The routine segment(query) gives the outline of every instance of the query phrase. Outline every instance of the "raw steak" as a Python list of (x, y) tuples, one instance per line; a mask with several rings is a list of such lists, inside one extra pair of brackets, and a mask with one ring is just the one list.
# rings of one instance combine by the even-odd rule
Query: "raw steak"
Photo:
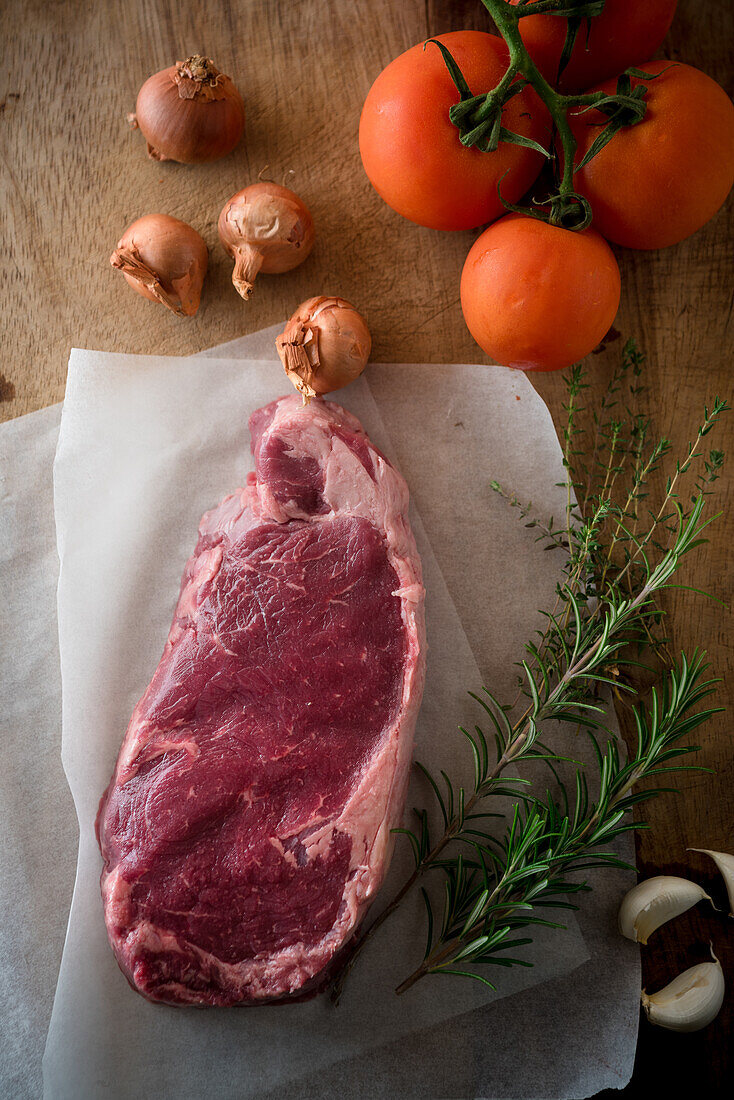
[(178, 1004), (229, 1005), (294, 997), (317, 989), (335, 955), (349, 939), (381, 884), (392, 852), (391, 829), (400, 823), (424, 676), (423, 592), (420, 563), (407, 518), (408, 492), (403, 478), (371, 444), (358, 420), (336, 405), (317, 399), (304, 409), (295, 394), (256, 411), (250, 421), (255, 470), (242, 488), (202, 518), (196, 550), (186, 566), (174, 618), (160, 663), (128, 726), (111, 783), (101, 801), (96, 827), (104, 863), (101, 884), (108, 935), (119, 964), (135, 989), (154, 1000)]

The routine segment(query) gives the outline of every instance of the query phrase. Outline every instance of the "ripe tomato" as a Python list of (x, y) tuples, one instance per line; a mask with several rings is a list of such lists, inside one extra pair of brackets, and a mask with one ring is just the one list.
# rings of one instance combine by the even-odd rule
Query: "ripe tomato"
[[(734, 106), (720, 86), (703, 73), (687, 65), (665, 61), (652, 61), (640, 66), (646, 72), (662, 74), (644, 82), (648, 89), (646, 114), (640, 123), (620, 131), (575, 177), (575, 187), (591, 201), (594, 226), (608, 239), (631, 248), (655, 249), (678, 243), (702, 227), (719, 210), (734, 182)], [(595, 110), (584, 113), (572, 111), (568, 117), (578, 143), (577, 164), (594, 140), (605, 117)], [(602, 91), (613, 91), (617, 84), (613, 79), (599, 86)]]
[[(558, 87), (565, 92), (583, 90), (651, 57), (660, 46), (672, 22), (678, 0), (606, 0), (602, 13), (590, 20), (590, 29), (584, 21), (579, 29), (570, 60), (562, 75)], [(523, 42), (534, 61), (548, 81), (555, 84), (558, 66), (566, 34), (567, 19), (549, 14), (522, 17), (519, 24)], [(510, 0), (516, 5), (520, 0)]]
[(525, 370), (551, 371), (563, 368), (583, 358), (597, 346), (612, 325), (620, 299), (620, 271), (611, 249), (596, 231), (572, 232), (523, 215), (510, 214), (495, 222), (477, 239), (467, 257), (461, 279), (461, 302), (465, 320), (473, 337), (486, 353), (500, 364)]
[[(541, 170), (543, 159), (538, 152), (502, 142), (494, 153), (461, 146), (459, 131), (448, 118), (449, 107), (461, 100), (437, 46), (420, 43), (395, 59), (376, 79), (364, 103), (359, 130), (360, 151), (365, 171), (380, 196), (402, 216), (430, 228), (456, 230), (474, 227), (499, 217), (504, 212), (496, 191), (500, 179), (503, 197), (514, 203), (526, 191)], [(502, 39), (479, 31), (458, 31), (439, 36), (459, 65), (474, 95), (491, 90), (505, 74), (509, 54)], [(503, 114), (503, 126), (547, 146), (550, 130), (547, 113), (534, 91), (528, 86), (508, 103)]]

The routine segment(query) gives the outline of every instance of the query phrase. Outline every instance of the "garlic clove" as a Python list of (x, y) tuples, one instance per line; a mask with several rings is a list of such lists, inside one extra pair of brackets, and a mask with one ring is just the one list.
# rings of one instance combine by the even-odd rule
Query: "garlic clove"
[(734, 855), (706, 849), (690, 848), (687, 850), (706, 854), (712, 858), (716, 864), (725, 882), (729, 901), (730, 909), (729, 917), (734, 918)]
[(702, 888), (689, 880), (674, 876), (655, 876), (639, 883), (625, 895), (619, 910), (619, 928), (621, 933), (634, 942), (646, 944), (651, 934), (664, 923), (686, 911), (703, 899), (712, 900)]
[(702, 963), (685, 970), (659, 992), (649, 996), (642, 989), (641, 1002), (648, 1019), (652, 1024), (679, 1032), (693, 1032), (706, 1027), (717, 1015), (723, 1003), (725, 984), (722, 968), (712, 949), (713, 962)]

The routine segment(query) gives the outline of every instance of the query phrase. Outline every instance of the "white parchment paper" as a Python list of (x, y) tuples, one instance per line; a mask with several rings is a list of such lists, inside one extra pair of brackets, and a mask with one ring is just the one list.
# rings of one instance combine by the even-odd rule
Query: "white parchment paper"
[(52, 465), (58, 437), (60, 405), (0, 425), (0, 710), (0, 743), (3, 761), (0, 770), (0, 1096), (21, 1100), (40, 1096), (41, 1059), (63, 945), (73, 884), (77, 845), (76, 815), (60, 759), (61, 689), (55, 604), (58, 574), (52, 495)]
[[(376, 1026), (380, 989), (352, 987), (354, 1028), (336, 1030), (324, 1004), (214, 1013), (149, 1006), (128, 990), (105, 943), (97, 886), (99, 855), (83, 827), (79, 877), (46, 1058), (48, 1095), (200, 1095), (216, 1086), (222, 1095), (385, 1096), (585, 1096), (599, 1088), (624, 1084), (631, 1070), (637, 1014), (637, 956), (613, 932), (613, 910), (626, 877), (615, 873), (600, 880), (579, 917), (586, 947), (577, 932), (551, 933), (540, 951), (544, 970), (499, 972), (504, 995), (519, 988), (506, 978), (565, 976), (492, 1004), (446, 979), (411, 1010), (401, 998), (399, 1014)], [(70, 760), (65, 730), (64, 764), (91, 792), (76, 799), (81, 815), (91, 821), (99, 792), (107, 781), (129, 711), (151, 674), (165, 637), (183, 563), (191, 550), (200, 513), (241, 482), (249, 460), (245, 413), (284, 390), (272, 366), (239, 365), (210, 363), (197, 373), (180, 361), (158, 360), (162, 420), (152, 413), (150, 371), (119, 377), (121, 361), (87, 354), (79, 359), (81, 389), (75, 393), (72, 370), (67, 411), (78, 409), (73, 436), (63, 437), (59, 456), (85, 505), (73, 554), (65, 541), (61, 591), (76, 577), (73, 641), (87, 665), (68, 679), (74, 715), (94, 729), (93, 758)], [(487, 486), (492, 475), (554, 510), (553, 484), (562, 477), (559, 451), (547, 411), (522, 376), (489, 368), (371, 366), (369, 390), (344, 390), (343, 400), (404, 470), (437, 552), (438, 566), (416, 521), (429, 584), (429, 613), (451, 644), (451, 660), (435, 668), (436, 702), (428, 700), (421, 729), (422, 759), (447, 762), (449, 743), (460, 744), (454, 727), (468, 716), (464, 691), (481, 680), (465, 638), (479, 656), (482, 676), (501, 690), (513, 677), (508, 670), (553, 584), (554, 569)], [(385, 978), (404, 976), (417, 910), (390, 937), (400, 966)], [(209, 392), (221, 387), (230, 427), (207, 435)], [(117, 513), (130, 510), (155, 546), (127, 543)], [(91, 380), (104, 407), (102, 449), (89, 446), (98, 411), (85, 395)], [(139, 447), (148, 438), (155, 444), (154, 478), (138, 482)], [(121, 622), (94, 601), (107, 590), (128, 609)], [(36, 729), (56, 729), (53, 705), (36, 709)], [(104, 657), (82, 639), (100, 626), (110, 653)], [(371, 980), (383, 959), (365, 956), (360, 969)], [(179, 419), (191, 400), (198, 405), (197, 426)], [(33, 944), (60, 923), (44, 915)], [(443, 584), (442, 572), (461, 613), (463, 632)], [(107, 744), (97, 718), (102, 713), (114, 731)], [(103, 550), (83, 569), (83, 546)], [(305, 1027), (278, 1015), (300, 1010)], [(74, 829), (59, 821), (56, 831), (68, 840)], [(49, 624), (49, 610), (37, 607), (35, 619)], [(441, 646), (432, 638), (431, 675)], [(120, 570), (105, 570), (107, 559), (117, 554)], [(18, 573), (20, 548), (7, 559)], [(183, 377), (190, 388), (174, 399)], [(124, 1003), (109, 1003), (115, 988)], [(89, 971), (97, 992), (84, 985)], [(35, 518), (43, 530), (43, 506)], [(121, 498), (112, 489), (124, 481)], [(0, 456), (8, 434), (0, 434)]]

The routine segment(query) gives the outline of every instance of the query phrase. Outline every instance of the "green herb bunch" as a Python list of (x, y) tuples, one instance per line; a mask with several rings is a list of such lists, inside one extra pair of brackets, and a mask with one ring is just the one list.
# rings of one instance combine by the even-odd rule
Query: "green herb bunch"
[[(426, 907), (426, 945), (423, 959), (396, 990), (399, 994), (428, 974), (456, 974), (475, 978), (490, 986), (486, 966), (531, 965), (521, 957), (534, 925), (562, 927), (546, 918), (547, 909), (577, 908), (572, 896), (590, 888), (582, 874), (600, 866), (626, 866), (612, 847), (622, 833), (644, 826), (630, 817), (634, 806), (666, 790), (666, 775), (693, 767), (683, 760), (697, 750), (688, 737), (718, 709), (702, 703), (716, 690), (703, 652), (672, 657), (658, 598), (670, 586), (684, 557), (705, 540), (707, 498), (723, 464), (723, 453), (706, 449), (705, 440), (728, 405), (716, 398), (683, 457), (672, 463), (659, 504), (650, 501), (650, 480), (671, 457), (668, 439), (652, 440), (650, 421), (635, 411), (642, 388), (643, 356), (629, 340), (595, 417), (592, 448), (582, 447), (580, 416), (586, 383), (582, 366), (572, 368), (567, 378), (566, 424), (563, 433), (566, 509), (561, 522), (543, 520), (495, 481), (492, 486), (537, 534), (540, 547), (564, 552), (563, 577), (557, 587), (555, 606), (544, 612), (545, 628), (526, 644), (516, 698), (502, 702), (489, 691), (475, 697), (484, 725), (462, 730), (475, 767), (471, 789), (456, 784), (443, 770), (437, 778), (418, 763), (440, 817), (439, 831), (431, 828), (428, 806), (414, 810), (414, 827), (395, 830), (406, 837), (414, 852), (414, 870), (377, 919), (356, 937), (348, 960), (332, 990), (336, 1000), (362, 948), (414, 888), (420, 888)], [(592, 742), (595, 764), (591, 783), (584, 768), (552, 750), (552, 730), (558, 722), (573, 722)], [(636, 741), (627, 756), (615, 733), (605, 725), (604, 691), (632, 709)], [(553, 771), (555, 792), (539, 791), (520, 771), (533, 761), (542, 761)], [(649, 692), (640, 687), (641, 671), (657, 680)], [(508, 797), (514, 805), (509, 818), (495, 810)], [(499, 816), (506, 822), (499, 834), (493, 824)]]

